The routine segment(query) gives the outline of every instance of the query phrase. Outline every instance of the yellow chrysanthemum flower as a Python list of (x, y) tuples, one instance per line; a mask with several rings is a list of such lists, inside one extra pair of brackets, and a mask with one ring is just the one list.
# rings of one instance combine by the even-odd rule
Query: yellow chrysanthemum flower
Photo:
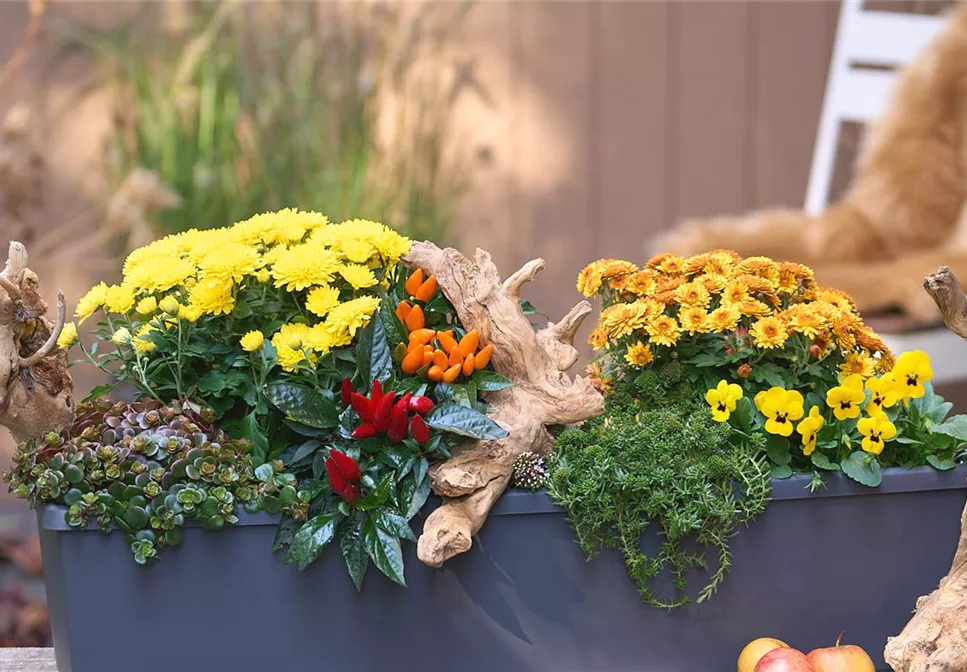
[(175, 296), (168, 295), (159, 302), (158, 306), (165, 314), (172, 316), (176, 316), (180, 313), (181, 305)]
[(933, 377), (933, 372), (928, 354), (922, 350), (915, 350), (901, 353), (897, 358), (893, 370), (893, 376), (899, 387), (902, 398), (921, 398), (925, 393), (924, 383), (930, 381)]
[(706, 310), (710, 303), (711, 297), (709, 292), (704, 285), (697, 281), (693, 281), (679, 286), (675, 291), (675, 299), (684, 306), (691, 307), (700, 307)]
[(332, 286), (327, 285), (313, 288), (307, 295), (306, 304), (306, 309), (312, 313), (320, 317), (325, 317), (331, 309), (335, 307), (339, 301), (339, 290)]
[(146, 338), (151, 332), (158, 330), (154, 323), (147, 323), (137, 333), (136, 337), (133, 338), (131, 342), (135, 349), (140, 354), (148, 354), (154, 352), (157, 346), (153, 341)]
[[(289, 323), (281, 326), (279, 330), (273, 336), (271, 341), (276, 350), (279, 365), (287, 372), (295, 372), (305, 361), (314, 366), (318, 358), (308, 345), (312, 337), (312, 330), (308, 325), (301, 323)], [(300, 347), (292, 348), (293, 344)]]
[(203, 313), (215, 315), (226, 314), (232, 312), (234, 305), (233, 285), (231, 281), (212, 278), (202, 278), (191, 290), (189, 294), (189, 302)]
[(737, 308), (733, 305), (723, 303), (720, 307), (712, 311), (708, 317), (709, 332), (724, 332), (734, 330), (738, 324), (741, 318), (741, 314)]
[(685, 276), (692, 276), (703, 272), (705, 266), (708, 262), (710, 257), (709, 257), (708, 253), (701, 253), (683, 260), (682, 270)]
[(186, 321), (193, 324), (199, 320), (203, 313), (202, 309), (195, 305), (189, 305), (187, 306), (181, 306), (178, 313), (178, 318)]
[(646, 266), (657, 270), (661, 273), (667, 275), (681, 275), (684, 270), (684, 261), (682, 257), (676, 254), (666, 253), (657, 256), (648, 261)]
[(758, 319), (749, 330), (749, 332), (757, 346), (764, 349), (770, 349), (781, 348), (785, 343), (788, 337), (788, 326), (782, 319), (776, 316), (769, 316)]
[(623, 337), (643, 328), (655, 314), (654, 304), (637, 301), (630, 303), (621, 303), (610, 306), (602, 311), (599, 320), (599, 325), (607, 334), (610, 339), (617, 339)]
[(697, 306), (692, 307), (684, 307), (679, 311), (678, 318), (682, 329), (691, 335), (698, 333), (706, 333), (709, 329), (709, 316), (707, 312), (704, 308)]
[(857, 429), (864, 437), (861, 443), (862, 449), (867, 452), (878, 455), (882, 452), (886, 442), (896, 437), (897, 431), (895, 426), (883, 412), (869, 417), (861, 418), (857, 423)]
[(630, 276), (624, 286), (625, 291), (629, 292), (637, 296), (646, 296), (652, 294), (656, 291), (657, 285), (654, 271), (650, 269), (644, 269)]
[(811, 455), (815, 450), (818, 433), (823, 426), (825, 422), (817, 406), (813, 406), (810, 410), (809, 414), (798, 424), (796, 428), (802, 438), (803, 452), (805, 456)]
[(368, 268), (362, 265), (357, 264), (343, 265), (339, 270), (339, 274), (355, 289), (359, 289), (371, 287), (376, 285), (378, 281), (372, 271)]
[(751, 298), (749, 295), (749, 289), (747, 285), (741, 281), (733, 280), (724, 289), (722, 295), (722, 302), (737, 305)]
[(773, 260), (767, 257), (761, 256), (756, 257), (748, 257), (739, 262), (738, 269), (740, 273), (753, 275), (768, 281), (770, 285), (774, 290), (780, 279), (780, 272), (778, 264)]
[(826, 397), (827, 405), (833, 409), (835, 417), (841, 421), (858, 417), (860, 413), (860, 406), (865, 400), (866, 396), (862, 376), (852, 375), (842, 381), (841, 385), (828, 390)]
[(157, 309), (158, 305), (156, 298), (151, 295), (140, 300), (137, 304), (135, 310), (142, 315), (150, 315)]
[(153, 257), (146, 258), (138, 263), (129, 265), (124, 273), (124, 284), (133, 288), (138, 293), (147, 293), (162, 292), (184, 283), (186, 279), (196, 274), (196, 268), (191, 261), (175, 256), (157, 258)]
[(227, 281), (239, 282), (247, 275), (254, 274), (262, 264), (258, 251), (253, 247), (239, 243), (227, 243), (214, 250), (201, 259), (198, 266), (204, 277)]
[(841, 372), (848, 375), (856, 374), (865, 379), (869, 378), (874, 375), (875, 371), (876, 362), (867, 350), (849, 352), (845, 356), (845, 360), (839, 367)]
[(78, 302), (75, 311), (75, 317), (79, 318), (81, 322), (98, 310), (102, 308), (106, 299), (108, 287), (103, 281), (91, 288)]
[(632, 366), (639, 367), (644, 367), (651, 363), (654, 358), (650, 345), (639, 342), (629, 345), (624, 359)]
[(595, 351), (600, 350), (608, 344), (609, 338), (607, 330), (599, 326), (591, 332), (588, 338), (588, 342)]
[(340, 304), (330, 310), (325, 322), (325, 329), (331, 338), (332, 347), (341, 347), (350, 343), (355, 336), (358, 329), (365, 327), (369, 322), (372, 316), (379, 307), (380, 299), (369, 296), (362, 296)]
[(804, 413), (803, 405), (804, 401), (803, 396), (798, 391), (785, 389), (780, 387), (773, 387), (755, 398), (760, 411), (766, 418), (765, 429), (769, 433), (786, 437), (791, 435), (795, 421), (803, 417)]
[(666, 315), (660, 315), (644, 327), (649, 336), (650, 343), (657, 345), (670, 346), (674, 346), (678, 341), (682, 332), (676, 320)]
[(592, 297), (596, 295), (600, 289), (603, 281), (602, 274), (602, 268), (599, 262), (593, 262), (585, 267), (579, 272), (576, 286), (578, 291), (582, 293), (585, 297)]
[(270, 270), (276, 287), (284, 287), (289, 291), (299, 291), (315, 285), (324, 285), (330, 283), (341, 267), (338, 253), (316, 244), (303, 244), (289, 248), (277, 256)]
[(706, 401), (711, 408), (713, 419), (718, 422), (726, 422), (729, 418), (731, 413), (735, 410), (738, 400), (742, 398), (743, 394), (741, 387), (736, 384), (730, 384), (725, 380), (720, 380), (716, 387), (711, 389), (707, 390), (705, 397)]
[(748, 298), (735, 305), (743, 316), (750, 317), (762, 317), (771, 315), (772, 311), (768, 305), (754, 298)]
[(707, 274), (697, 277), (694, 281), (702, 284), (706, 290), (712, 293), (718, 293), (723, 291), (729, 283), (728, 277), (722, 274), (712, 273), (707, 273)]
[(240, 338), (240, 344), (243, 350), (250, 352), (255, 352), (262, 349), (264, 342), (264, 335), (259, 331), (249, 331)]
[(66, 350), (75, 344), (78, 340), (78, 334), (76, 326), (74, 322), (67, 322), (63, 327), (59, 336), (58, 337), (56, 342), (59, 347)]
[(811, 339), (816, 338), (826, 327), (826, 323), (822, 315), (817, 311), (806, 305), (799, 305), (787, 311), (789, 325), (794, 332), (802, 334)]
[(366, 264), (377, 254), (377, 250), (373, 244), (365, 240), (346, 238), (333, 245), (333, 249), (340, 251), (346, 259), (357, 264)]
[(265, 268), (261, 268), (256, 271), (254, 275), (257, 282), (262, 283), (266, 283), (270, 280), (271, 276), (269, 271)]
[(120, 314), (124, 314), (131, 310), (135, 302), (135, 297), (131, 287), (123, 284), (108, 287), (105, 295), (104, 304), (105, 308), (111, 312)]

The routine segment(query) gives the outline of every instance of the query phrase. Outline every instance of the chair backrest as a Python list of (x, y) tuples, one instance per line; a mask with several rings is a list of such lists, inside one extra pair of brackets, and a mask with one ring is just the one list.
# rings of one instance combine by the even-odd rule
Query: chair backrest
[(944, 17), (863, 9), (863, 0), (843, 0), (826, 86), (826, 90), (806, 195), (805, 210), (812, 215), (824, 210), (828, 202), (842, 122), (868, 122), (878, 116), (887, 103), (891, 86), (897, 73), (883, 68), (901, 68), (911, 61), (940, 30), (944, 23)]

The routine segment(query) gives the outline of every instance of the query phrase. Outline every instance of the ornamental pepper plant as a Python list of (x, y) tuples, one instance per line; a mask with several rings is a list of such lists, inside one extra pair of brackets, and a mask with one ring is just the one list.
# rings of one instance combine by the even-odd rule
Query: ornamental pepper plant
[[(670, 254), (659, 255), (640, 265), (609, 258), (591, 263), (579, 273), (577, 287), (586, 297), (600, 297), (604, 305), (589, 341), (597, 354), (588, 371), (606, 398), (606, 415), (561, 433), (550, 469), (549, 493), (569, 514), (583, 548), (592, 555), (602, 546), (616, 546), (624, 553), (629, 572), (647, 603), (666, 608), (708, 599), (722, 582), (730, 562), (728, 538), (765, 508), (772, 479), (808, 473), (810, 489), (822, 487), (824, 474), (839, 472), (866, 486), (879, 486), (884, 466), (951, 468), (963, 460), (967, 443), (967, 416), (947, 417), (952, 406), (931, 390), (932, 366), (924, 351), (892, 354), (879, 336), (864, 324), (851, 298), (836, 289), (819, 286), (809, 267), (760, 257), (744, 258), (726, 249), (684, 258)], [(661, 530), (659, 549), (651, 554), (641, 551), (640, 536), (652, 522)], [(677, 579), (675, 594), (657, 594), (652, 581), (667, 570)], [(708, 580), (697, 593), (686, 590), (688, 572), (704, 569)], [(691, 551), (696, 541), (706, 552)]]
[[(262, 479), (280, 492), (258, 486), (259, 500), (247, 489), (236, 500), (264, 502), (262, 509), (283, 512), (274, 548), (286, 549), (285, 560), (304, 569), (330, 545), (338, 547), (353, 582), (360, 588), (370, 561), (391, 580), (404, 584), (401, 541), (416, 539), (408, 524), (430, 495), (429, 467), (462, 441), (501, 438), (507, 433), (488, 418), (480, 393), (508, 387), (512, 383), (487, 368), (492, 349), (460, 324), (453, 307), (438, 289), (436, 279), (400, 265), (411, 241), (380, 223), (356, 219), (334, 225), (319, 213), (285, 210), (259, 215), (229, 227), (175, 234), (130, 253), (118, 284), (99, 284), (80, 300), (75, 314), (81, 325), (96, 314), (91, 347), (76, 345), (83, 358), (133, 390), (138, 403), (167, 404), (177, 399), (207, 407), (212, 426), (246, 449), (235, 459), (220, 453), (215, 464)], [(136, 532), (125, 511), (138, 523), (142, 509), (153, 529), (153, 549), (178, 539), (153, 523), (167, 521), (173, 507), (156, 503), (156, 487), (138, 482), (139, 492), (121, 490), (122, 503), (103, 507), (92, 499), (104, 482), (97, 465), (84, 456), (82, 465), (98, 476), (85, 487), (71, 488), (61, 480), (52, 488), (49, 446), (24, 446), (24, 466), (7, 477), (14, 491), (36, 503), (95, 506), (102, 524)], [(438, 376), (432, 365), (400, 366), (414, 342), (460, 359)], [(195, 465), (183, 470), (176, 452), (171, 477), (161, 481), (162, 492), (192, 491)], [(199, 503), (186, 494), (181, 506), (200, 504), (209, 519), (208, 498), (215, 496), (221, 523), (234, 521), (221, 492), (205, 494), (203, 485)], [(94, 456), (126, 465), (127, 440), (102, 441)], [(75, 347), (76, 325), (69, 326), (60, 346)], [(152, 555), (143, 543), (134, 554), (145, 559)], [(74, 446), (81, 437), (69, 435), (57, 440)], [(109, 394), (110, 388), (99, 388), (90, 397)], [(80, 458), (61, 456), (65, 464)]]

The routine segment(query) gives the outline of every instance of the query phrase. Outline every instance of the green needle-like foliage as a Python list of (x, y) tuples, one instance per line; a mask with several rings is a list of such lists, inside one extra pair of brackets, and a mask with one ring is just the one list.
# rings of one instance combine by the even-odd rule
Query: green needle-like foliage
[[(711, 596), (723, 580), (730, 565), (729, 538), (764, 509), (770, 493), (770, 475), (764, 454), (727, 425), (713, 421), (698, 392), (676, 380), (679, 372), (666, 370), (659, 373), (651, 371), (626, 381), (610, 400), (606, 414), (576, 429), (567, 429), (557, 438), (555, 462), (550, 466), (549, 493), (568, 513), (583, 550), (591, 557), (602, 547), (616, 547), (623, 553), (629, 574), (646, 602), (657, 607), (674, 608), (691, 601), (685, 574), (697, 568), (708, 573), (707, 583), (697, 593), (699, 603)], [(659, 526), (661, 547), (651, 556), (642, 550), (642, 537), (651, 523)], [(656, 580), (669, 574), (674, 578), (675, 591), (656, 590)]]

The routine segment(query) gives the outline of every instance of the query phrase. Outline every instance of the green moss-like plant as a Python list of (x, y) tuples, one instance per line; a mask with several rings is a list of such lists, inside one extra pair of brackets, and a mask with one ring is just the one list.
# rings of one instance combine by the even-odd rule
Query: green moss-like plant
[[(697, 594), (698, 603), (710, 597), (722, 582), (730, 565), (729, 539), (740, 525), (750, 522), (765, 508), (770, 492), (770, 475), (767, 458), (759, 447), (726, 424), (713, 422), (701, 394), (679, 379), (679, 367), (666, 367), (660, 371), (626, 377), (610, 400), (606, 414), (578, 428), (565, 430), (556, 441), (556, 456), (550, 467), (549, 493), (568, 513), (583, 550), (591, 557), (602, 547), (616, 547), (623, 553), (629, 573), (647, 604), (670, 609), (690, 602), (685, 573), (698, 567), (708, 572), (708, 582)], [(642, 551), (642, 536), (652, 523), (660, 528), (661, 546), (652, 556)], [(675, 580), (675, 594), (668, 595), (654, 589), (654, 580), (668, 571)], [(697, 542), (705, 552), (689, 550), (690, 542)]]

